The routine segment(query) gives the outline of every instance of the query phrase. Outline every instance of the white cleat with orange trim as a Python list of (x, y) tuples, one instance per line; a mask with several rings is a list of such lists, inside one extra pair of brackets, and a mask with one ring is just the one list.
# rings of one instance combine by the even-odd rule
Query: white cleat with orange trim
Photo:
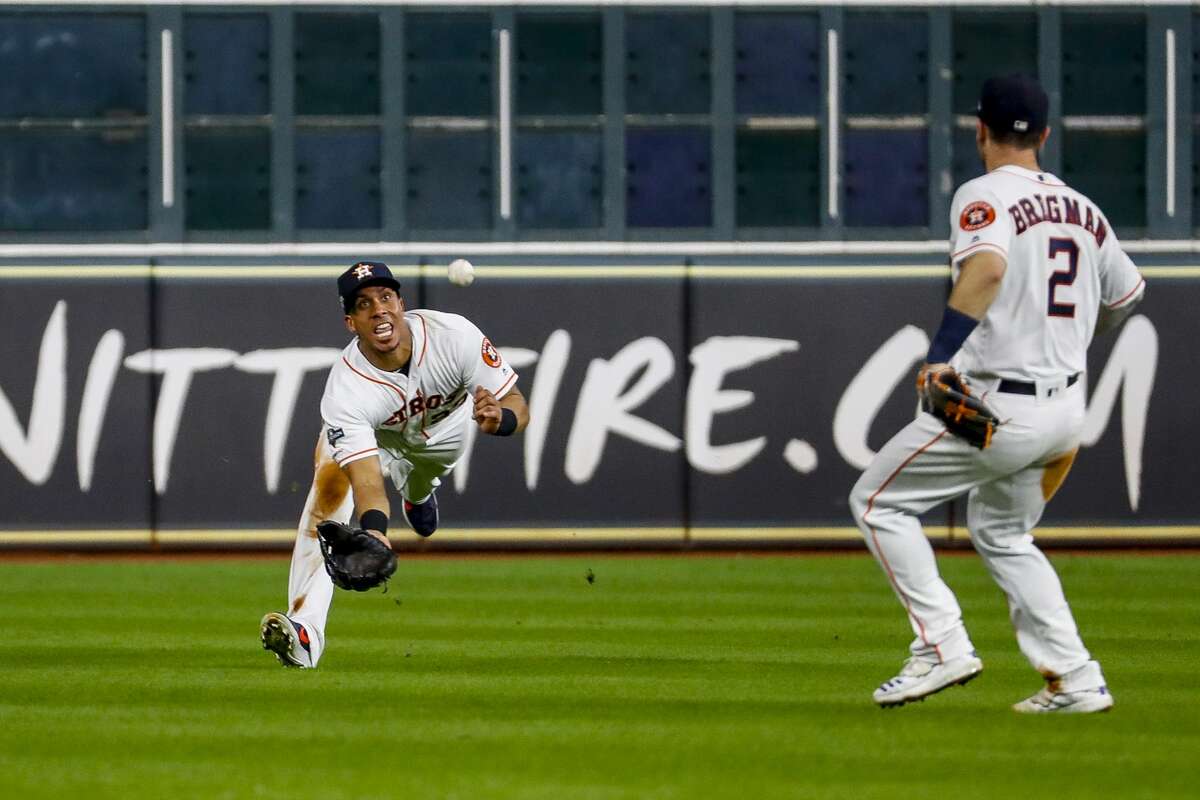
[(908, 658), (898, 675), (882, 684), (873, 694), (873, 700), (883, 708), (896, 707), (907, 703), (921, 700), (952, 685), (963, 685), (979, 675), (983, 667), (982, 662), (973, 652), (941, 663), (934, 663), (914, 657)]

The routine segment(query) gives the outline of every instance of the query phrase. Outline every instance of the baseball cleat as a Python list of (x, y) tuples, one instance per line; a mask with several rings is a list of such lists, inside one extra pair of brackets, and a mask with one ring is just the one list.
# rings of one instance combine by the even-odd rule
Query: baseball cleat
[(431, 536), (437, 530), (438, 524), (438, 506), (435, 492), (431, 494), (423, 503), (415, 504), (405, 499), (402, 506), (404, 516), (410, 527), (418, 534), (423, 537)]
[(979, 674), (983, 667), (981, 660), (972, 653), (938, 664), (911, 657), (906, 661), (899, 674), (881, 685), (873, 694), (873, 700), (883, 708), (895, 707), (911, 702), (921, 700), (952, 685), (964, 685)]
[(1054, 691), (1048, 685), (1032, 696), (1012, 706), (1013, 710), (1022, 713), (1091, 713), (1108, 711), (1114, 704), (1114, 699), (1105, 686), (1086, 690), (1069, 692)]
[(264, 616), (260, 624), (260, 634), (263, 648), (274, 653), (282, 665), (286, 667), (312, 668), (311, 642), (306, 628), (283, 614), (276, 612), (270, 612)]

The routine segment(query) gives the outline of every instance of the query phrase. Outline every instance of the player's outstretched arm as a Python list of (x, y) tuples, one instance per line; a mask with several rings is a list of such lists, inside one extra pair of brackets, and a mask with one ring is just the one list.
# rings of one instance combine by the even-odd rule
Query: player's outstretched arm
[[(390, 519), (390, 505), (379, 460), (373, 457), (367, 457), (352, 462), (343, 468), (351, 484), (355, 506), (355, 522), (359, 522), (367, 511), (375, 510), (384, 514), (384, 520)], [(384, 532), (367, 527), (365, 529), (387, 542)]]
[(481, 431), (488, 434), (507, 436), (520, 432), (528, 425), (529, 419), (528, 405), (524, 397), (515, 386), (503, 398), (498, 399), (489, 391), (482, 386), (477, 386), (474, 395), (475, 402), (473, 416)]

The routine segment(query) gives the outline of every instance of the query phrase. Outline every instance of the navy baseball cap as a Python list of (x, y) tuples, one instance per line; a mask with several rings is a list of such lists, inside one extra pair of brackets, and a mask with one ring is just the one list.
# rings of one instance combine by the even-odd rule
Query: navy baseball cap
[(977, 108), (977, 116), (995, 132), (1039, 133), (1046, 128), (1048, 120), (1048, 97), (1038, 82), (1030, 76), (1015, 74), (1007, 76), (989, 78), (984, 82)]
[(359, 290), (367, 286), (376, 285), (386, 285), (399, 292), (400, 285), (386, 264), (380, 262), (362, 261), (356, 263), (340, 275), (337, 282), (339, 299), (344, 310), (348, 313)]

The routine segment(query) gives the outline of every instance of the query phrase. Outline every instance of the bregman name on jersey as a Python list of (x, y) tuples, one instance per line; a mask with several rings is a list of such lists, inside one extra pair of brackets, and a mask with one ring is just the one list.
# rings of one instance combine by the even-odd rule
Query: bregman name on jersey
[(956, 194), (951, 207), (952, 237), (951, 260), (956, 280), (962, 264), (975, 255), (989, 250), (1004, 258), (1006, 266), (1001, 285), (984, 317), (951, 363), (969, 376), (993, 376), (1025, 381), (1052, 380), (1065, 381), (1086, 370), (1086, 351), (1094, 332), (1100, 305), (1116, 308), (1139, 297), (1144, 282), (1098, 208), (1089, 199), (1050, 174), (1007, 164), (962, 185)]
[(1042, 222), (1063, 223), (1079, 226), (1089, 232), (1095, 239), (1098, 246), (1103, 244), (1108, 232), (1106, 225), (1100, 213), (1079, 199), (1064, 195), (1048, 195), (1034, 194), (1020, 199), (1008, 208), (1008, 212), (1013, 222), (1015, 235), (1020, 235), (1030, 228)]

